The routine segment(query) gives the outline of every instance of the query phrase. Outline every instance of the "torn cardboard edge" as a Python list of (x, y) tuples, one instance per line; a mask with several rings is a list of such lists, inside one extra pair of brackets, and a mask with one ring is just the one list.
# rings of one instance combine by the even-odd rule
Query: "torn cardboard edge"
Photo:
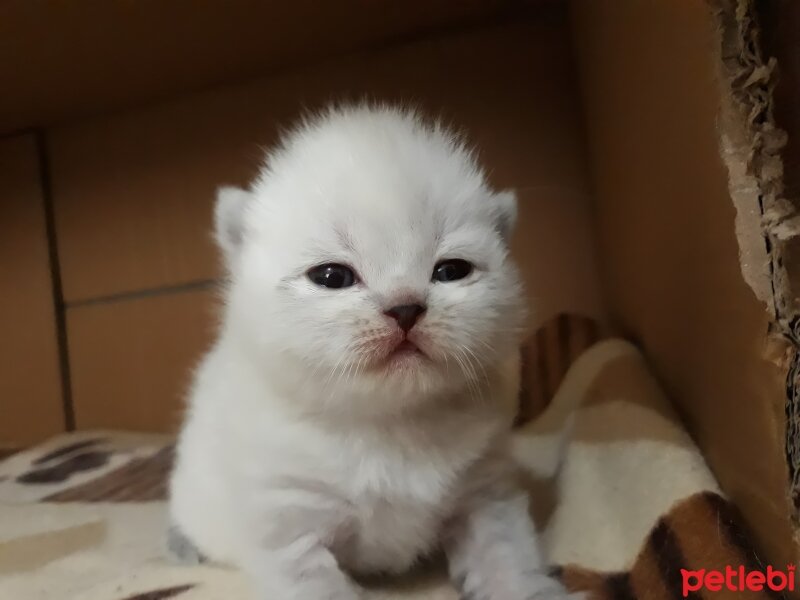
[(761, 35), (755, 0), (710, 0), (717, 20), (721, 54), (720, 79), (722, 86), (719, 129), (721, 153), (729, 174), (729, 188), (736, 211), (736, 233), (739, 244), (742, 275), (759, 300), (765, 303), (771, 318), (765, 355), (786, 372), (785, 425), (785, 446), (791, 518), (795, 528), (795, 539), (800, 539), (800, 305), (796, 291), (800, 282), (800, 212), (795, 204), (784, 196), (784, 176), (781, 152), (787, 141), (787, 134), (775, 124), (773, 94), (778, 75), (777, 62), (773, 57), (765, 58), (761, 49)]

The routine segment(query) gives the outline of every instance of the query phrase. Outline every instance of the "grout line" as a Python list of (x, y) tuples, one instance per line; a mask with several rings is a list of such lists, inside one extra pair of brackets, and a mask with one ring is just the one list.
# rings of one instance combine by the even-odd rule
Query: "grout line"
[(67, 337), (65, 307), (61, 274), (61, 268), (58, 250), (49, 158), (45, 134), (42, 130), (37, 130), (34, 135), (39, 166), (39, 173), (45, 219), (45, 225), (48, 248), (52, 295), (56, 328), (59, 365), (62, 393), (62, 402), (65, 427), (67, 431), (75, 431), (75, 414), (72, 395), (70, 364)]
[(78, 308), (90, 306), (110, 304), (177, 293), (183, 293), (211, 289), (218, 285), (219, 281), (215, 279), (208, 279), (206, 280), (200, 280), (169, 286), (110, 294), (105, 296), (76, 300), (64, 304), (65, 308)]

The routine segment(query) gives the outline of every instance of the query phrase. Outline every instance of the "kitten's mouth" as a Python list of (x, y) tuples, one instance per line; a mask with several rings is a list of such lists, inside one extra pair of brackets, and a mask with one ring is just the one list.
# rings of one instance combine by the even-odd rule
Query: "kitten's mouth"
[(375, 357), (375, 361), (372, 367), (380, 371), (388, 370), (393, 371), (399, 369), (403, 371), (409, 368), (415, 368), (428, 359), (427, 354), (416, 344), (407, 338), (403, 338), (392, 347), (388, 352), (385, 350)]
[(385, 365), (391, 367), (414, 364), (421, 359), (427, 358), (425, 354), (416, 344), (407, 339), (405, 339), (397, 344), (391, 352), (385, 358)]
[(412, 355), (416, 354), (423, 355), (422, 351), (412, 342), (407, 339), (405, 339), (397, 345), (393, 351), (388, 355), (391, 357), (393, 356)]

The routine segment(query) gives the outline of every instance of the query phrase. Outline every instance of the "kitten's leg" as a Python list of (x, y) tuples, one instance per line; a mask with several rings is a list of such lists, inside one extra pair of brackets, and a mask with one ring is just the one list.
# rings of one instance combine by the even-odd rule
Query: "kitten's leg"
[(186, 565), (197, 565), (206, 562), (205, 558), (195, 545), (180, 529), (177, 525), (171, 524), (168, 529), (166, 543), (168, 555), (176, 561)]
[(361, 597), (359, 589), (340, 568), (334, 556), (319, 539), (311, 534), (298, 538), (295, 542), (279, 550), (256, 549), (243, 567), (255, 583), (259, 600), (311, 600), (357, 600)]
[[(291, 498), (298, 504), (278, 506), (272, 504), (267, 514), (262, 514), (260, 520), (250, 522), (259, 537), (249, 537), (251, 542), (241, 565), (254, 581), (259, 600), (358, 600), (361, 596), (361, 590), (340, 567), (330, 547), (342, 527), (342, 516), (338, 510), (326, 510), (327, 503), (302, 494), (292, 494)], [(258, 533), (258, 522), (266, 524)]]
[(458, 512), (449, 523), (445, 533), (445, 551), (447, 555), (450, 575), (464, 600), (558, 600), (567, 598), (568, 594), (561, 584), (549, 575), (538, 545), (536, 532), (528, 511), (528, 495), (515, 486), (513, 477), (504, 475), (501, 478), (484, 478), (480, 485), (473, 486), (461, 504)]

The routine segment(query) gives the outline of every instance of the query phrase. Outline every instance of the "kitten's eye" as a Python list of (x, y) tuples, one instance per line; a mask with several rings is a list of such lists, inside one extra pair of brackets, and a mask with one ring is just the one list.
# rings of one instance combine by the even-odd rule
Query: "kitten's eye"
[(322, 265), (315, 267), (308, 271), (308, 276), (311, 281), (317, 285), (328, 288), (335, 289), (345, 288), (354, 285), (356, 278), (354, 272), (349, 267), (339, 264), (332, 263)]
[(432, 277), (432, 281), (445, 282), (449, 282), (459, 280), (465, 278), (472, 272), (473, 268), (472, 264), (467, 261), (460, 259), (451, 259), (442, 261), (435, 266)]

